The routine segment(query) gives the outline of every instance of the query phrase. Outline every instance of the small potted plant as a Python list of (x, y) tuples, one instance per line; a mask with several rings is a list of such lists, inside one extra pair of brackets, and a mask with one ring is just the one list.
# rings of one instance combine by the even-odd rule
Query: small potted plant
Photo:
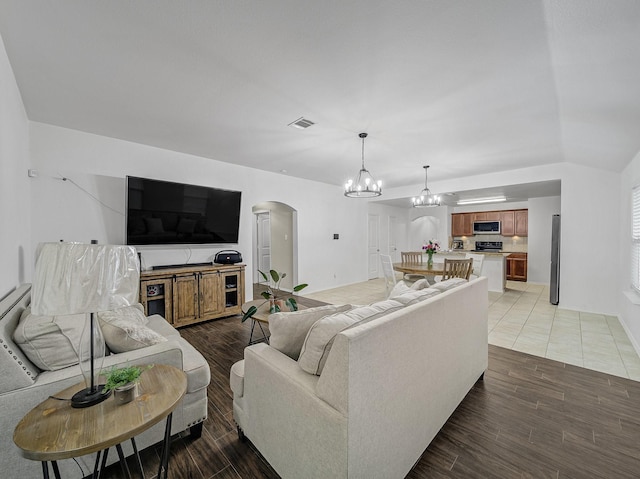
[[(281, 311), (285, 305), (292, 311), (297, 311), (298, 309), (296, 300), (291, 296), (284, 300), (277, 297), (282, 293), (280, 290), (280, 282), (288, 275), (285, 273), (280, 273), (271, 269), (268, 276), (263, 271), (258, 270), (263, 279), (267, 284), (267, 290), (260, 293), (265, 300), (270, 302), (269, 312), (272, 313)], [(242, 322), (251, 317), (259, 310), (256, 306), (251, 306), (242, 317)], [(293, 292), (298, 292), (307, 287), (309, 284), (303, 283), (293, 287)]]
[[(104, 392), (113, 390), (117, 403), (124, 404), (130, 402), (138, 396), (138, 380), (144, 369), (140, 367), (136, 366), (126, 366), (128, 367), (117, 368), (113, 367), (106, 375), (106, 383), (104, 387)], [(145, 369), (151, 368), (151, 365)]]

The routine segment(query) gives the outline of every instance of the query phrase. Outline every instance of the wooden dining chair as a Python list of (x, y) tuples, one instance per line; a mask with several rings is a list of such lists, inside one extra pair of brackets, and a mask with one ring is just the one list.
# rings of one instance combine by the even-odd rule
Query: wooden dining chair
[(401, 252), (401, 261), (404, 263), (420, 263), (420, 265), (423, 261), (423, 256), (422, 252)]
[(473, 266), (471, 274), (469, 279), (475, 279), (482, 275), (482, 267), (484, 259), (484, 255), (480, 254), (466, 253), (465, 256), (466, 259), (473, 258)]
[[(401, 252), (401, 259), (402, 263), (406, 263), (423, 264), (423, 256), (424, 256), (422, 252)], [(414, 274), (410, 274), (406, 273), (403, 275), (403, 279), (409, 282), (413, 282), (426, 277), (424, 275)]]
[(461, 259), (457, 260), (445, 258), (444, 261), (444, 271), (440, 281), (443, 281), (452, 278), (462, 278), (469, 280), (470, 275), (473, 268), (473, 259)]

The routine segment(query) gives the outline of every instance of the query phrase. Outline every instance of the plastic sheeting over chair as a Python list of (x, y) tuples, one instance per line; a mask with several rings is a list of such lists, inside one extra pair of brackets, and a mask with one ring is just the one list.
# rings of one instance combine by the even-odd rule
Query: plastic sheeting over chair
[(396, 275), (394, 270), (391, 256), (387, 255), (380, 255), (381, 263), (384, 276), (385, 280), (385, 286), (387, 291), (387, 295), (392, 291), (397, 282)]

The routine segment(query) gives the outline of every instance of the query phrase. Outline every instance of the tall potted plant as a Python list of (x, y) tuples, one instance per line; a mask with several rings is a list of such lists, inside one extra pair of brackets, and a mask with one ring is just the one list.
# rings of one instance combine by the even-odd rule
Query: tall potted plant
[[(280, 273), (271, 269), (268, 276), (265, 272), (258, 270), (263, 279), (263, 282), (266, 283), (266, 290), (260, 293), (265, 300), (270, 302), (270, 313), (279, 312), (286, 305), (290, 311), (297, 311), (298, 308), (296, 300), (291, 296), (284, 299), (277, 297), (283, 293), (280, 289), (280, 283), (287, 275), (287, 273)], [(245, 313), (242, 318), (242, 322), (251, 317), (257, 312), (258, 307), (252, 305)], [(293, 287), (293, 293), (298, 292), (307, 287), (309, 284), (303, 283)], [(284, 294), (290, 294), (285, 292)]]

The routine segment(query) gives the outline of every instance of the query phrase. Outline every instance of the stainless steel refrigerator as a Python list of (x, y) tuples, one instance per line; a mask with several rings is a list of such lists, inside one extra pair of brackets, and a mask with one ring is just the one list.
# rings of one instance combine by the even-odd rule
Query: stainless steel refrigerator
[(551, 256), (550, 287), (550, 303), (556, 305), (559, 303), (559, 287), (560, 265), (560, 215), (553, 215), (552, 220)]

